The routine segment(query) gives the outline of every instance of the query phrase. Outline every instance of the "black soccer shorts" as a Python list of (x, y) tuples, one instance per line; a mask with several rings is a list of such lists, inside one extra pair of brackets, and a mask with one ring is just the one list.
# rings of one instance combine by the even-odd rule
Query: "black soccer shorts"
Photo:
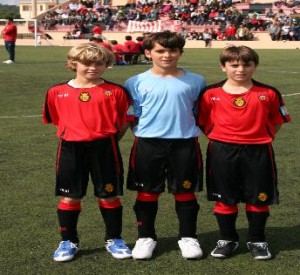
[(141, 192), (160, 193), (165, 191), (165, 182), (167, 178), (168, 191), (174, 194), (194, 192), (198, 192), (202, 190), (203, 184), (203, 165), (200, 147), (197, 138), (183, 139), (170, 139), (148, 138), (141, 138), (136, 138), (131, 152), (127, 182), (127, 188), (131, 190), (136, 190)]
[(123, 194), (123, 165), (116, 137), (112, 137), (89, 142), (72, 142), (62, 140), (58, 149), (57, 159), (56, 188), (56, 195), (61, 196), (80, 199), (86, 195), (89, 178), (90, 175), (94, 188), (94, 195), (99, 198), (111, 197)]
[(217, 201), (232, 205), (240, 202), (244, 202), (255, 205), (261, 205), (278, 204), (277, 175), (277, 171), (275, 163), (274, 152), (271, 144), (257, 144), (249, 145), (224, 143), (215, 141), (210, 141), (207, 151), (206, 170), (206, 180), (208, 200)]

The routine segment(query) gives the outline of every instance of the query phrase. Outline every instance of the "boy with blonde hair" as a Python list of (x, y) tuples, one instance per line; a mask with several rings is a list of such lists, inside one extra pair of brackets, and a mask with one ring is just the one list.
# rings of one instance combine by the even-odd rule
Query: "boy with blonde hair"
[(67, 55), (67, 68), (76, 72), (75, 78), (64, 83), (53, 86), (47, 92), (43, 110), (43, 117), (44, 123), (51, 123), (57, 127), (57, 136), (59, 140), (56, 167), (56, 195), (60, 197), (57, 211), (62, 241), (53, 256), (54, 260), (62, 262), (72, 260), (77, 252), (79, 245), (79, 238), (77, 232), (77, 225), (81, 207), (81, 200), (86, 194), (88, 183), (90, 175), (94, 188), (94, 194), (97, 198), (100, 211), (104, 220), (106, 231), (105, 237), (107, 250), (115, 258), (122, 259), (131, 257), (131, 252), (121, 238), (122, 224), (122, 205), (118, 196), (123, 195), (123, 164), (118, 144), (118, 140), (126, 130), (127, 124), (127, 112), (129, 104), (129, 98), (123, 88), (102, 78), (104, 71), (114, 63), (114, 54), (106, 49), (94, 43), (85, 43), (72, 48)]

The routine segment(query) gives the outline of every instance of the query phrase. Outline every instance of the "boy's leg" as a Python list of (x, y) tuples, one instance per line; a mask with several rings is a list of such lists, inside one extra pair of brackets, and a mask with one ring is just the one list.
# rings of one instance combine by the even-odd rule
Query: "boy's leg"
[(174, 195), (175, 201), (175, 207), (177, 215), (179, 222), (179, 239), (178, 243), (182, 253), (183, 258), (189, 259), (193, 259), (202, 258), (203, 252), (197, 239), (197, 233), (196, 235), (197, 227), (197, 218), (200, 207), (197, 201), (194, 193), (188, 193), (184, 194), (178, 194)]
[(123, 207), (119, 198), (114, 197), (109, 199), (98, 199), (100, 211), (102, 215), (105, 224), (106, 230), (105, 238), (106, 242), (106, 248), (109, 253), (111, 253), (113, 257), (118, 259), (131, 258), (131, 252), (129, 248), (125, 244), (122, 239), (121, 235), (122, 231), (122, 211)]
[(214, 214), (217, 220), (220, 231), (220, 238), (215, 249), (211, 253), (212, 256), (218, 258), (227, 258), (233, 255), (238, 246), (238, 242), (239, 238), (238, 234), (236, 230), (236, 222), (238, 211), (237, 205), (227, 205), (220, 202), (216, 202), (214, 212)]
[(62, 241), (57, 249), (54, 254), (53, 257), (55, 261), (68, 261), (73, 259), (78, 250), (79, 239), (77, 232), (77, 225), (79, 216), (81, 209), (81, 200), (74, 200), (67, 198), (63, 198), (59, 203), (57, 211)]
[(137, 224), (138, 230), (138, 239), (132, 253), (133, 258), (138, 259), (147, 259), (151, 258), (154, 250), (156, 246), (156, 242), (157, 238), (155, 231), (155, 222), (158, 209), (158, 202), (159, 194), (150, 193), (142, 192), (138, 192), (137, 198), (133, 209), (135, 213), (136, 217)]
[(246, 212), (249, 226), (248, 229), (247, 242), (247, 246), (255, 260), (266, 260), (271, 258), (272, 256), (268, 248), (268, 244), (265, 240), (265, 227), (267, 220), (269, 216), (269, 210), (268, 206), (258, 206), (247, 204), (246, 207)]

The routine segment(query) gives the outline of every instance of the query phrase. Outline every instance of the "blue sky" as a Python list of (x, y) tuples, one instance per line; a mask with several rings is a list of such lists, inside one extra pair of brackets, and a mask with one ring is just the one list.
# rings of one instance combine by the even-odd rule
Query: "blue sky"
[(17, 5), (19, 5), (19, 0), (0, 0), (0, 4)]

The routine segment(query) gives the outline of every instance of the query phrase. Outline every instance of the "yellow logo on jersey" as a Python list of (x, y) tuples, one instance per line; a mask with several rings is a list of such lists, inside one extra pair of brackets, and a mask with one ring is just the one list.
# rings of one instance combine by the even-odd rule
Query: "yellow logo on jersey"
[(114, 191), (114, 187), (113, 184), (109, 183), (104, 185), (106, 186), (104, 187), (105, 191), (110, 193)]
[(185, 180), (183, 183), (183, 187), (186, 189), (190, 189), (192, 184), (191, 183), (189, 180)]
[(268, 198), (267, 194), (265, 193), (259, 193), (258, 198), (258, 200), (262, 201), (266, 201)]
[(246, 102), (244, 98), (240, 97), (238, 97), (233, 101), (235, 102), (233, 102), (235, 106), (240, 107), (241, 107), (245, 106)]
[(105, 92), (104, 90), (104, 95), (108, 96), (112, 96), (113, 93), (111, 92), (113, 91), (107, 90)]
[(79, 98), (80, 101), (84, 102), (88, 102), (91, 98), (90, 94), (87, 92), (81, 92)]

